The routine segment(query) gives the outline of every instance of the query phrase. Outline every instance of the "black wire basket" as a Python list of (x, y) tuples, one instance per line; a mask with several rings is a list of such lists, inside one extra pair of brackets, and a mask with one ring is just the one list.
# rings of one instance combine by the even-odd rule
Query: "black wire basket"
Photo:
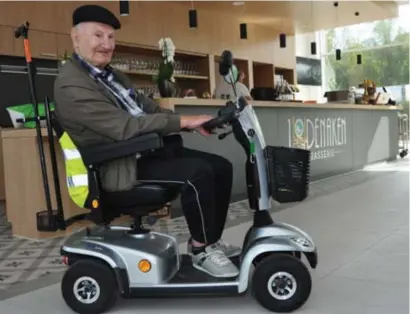
[(307, 198), (309, 190), (310, 168), (310, 151), (302, 149), (284, 147), (266, 146), (265, 151), (269, 180), (269, 186), (272, 198), (280, 203), (300, 202)]

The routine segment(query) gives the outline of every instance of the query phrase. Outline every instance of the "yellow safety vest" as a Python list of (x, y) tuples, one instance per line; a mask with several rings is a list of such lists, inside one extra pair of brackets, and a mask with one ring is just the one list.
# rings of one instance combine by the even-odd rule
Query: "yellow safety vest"
[(85, 208), (85, 203), (89, 194), (89, 189), (88, 172), (86, 167), (84, 164), (79, 151), (69, 136), (65, 131), (59, 140), (63, 153), (65, 161), (66, 178), (69, 196), (74, 202), (78, 207)]

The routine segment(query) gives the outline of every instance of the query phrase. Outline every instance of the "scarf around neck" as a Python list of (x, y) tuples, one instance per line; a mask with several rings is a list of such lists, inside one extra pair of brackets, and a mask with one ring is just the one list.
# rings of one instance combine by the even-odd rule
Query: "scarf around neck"
[(138, 116), (145, 115), (141, 104), (139, 104), (137, 99), (135, 90), (133, 88), (127, 89), (115, 79), (113, 69), (109, 64), (102, 70), (90, 64), (83, 59), (75, 53), (73, 55), (74, 59), (78, 61), (81, 65), (87, 71), (91, 78), (103, 85), (116, 99), (120, 104), (123, 110), (124, 109), (133, 116)]

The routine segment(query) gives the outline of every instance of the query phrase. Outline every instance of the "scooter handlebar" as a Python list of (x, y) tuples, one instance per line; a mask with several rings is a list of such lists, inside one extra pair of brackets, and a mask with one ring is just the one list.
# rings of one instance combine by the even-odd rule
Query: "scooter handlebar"
[(217, 128), (223, 128), (223, 126), (227, 124), (231, 121), (231, 117), (227, 115), (223, 115), (225, 116), (219, 116), (210, 120), (206, 122), (202, 125), (203, 128), (210, 133), (212, 133), (213, 130)]
[(225, 107), (221, 108), (218, 112), (218, 116), (204, 123), (202, 126), (205, 130), (211, 133), (214, 129), (219, 128), (223, 128), (225, 125), (230, 123), (236, 118), (237, 114), (237, 109), (236, 105), (232, 102), (228, 102)]

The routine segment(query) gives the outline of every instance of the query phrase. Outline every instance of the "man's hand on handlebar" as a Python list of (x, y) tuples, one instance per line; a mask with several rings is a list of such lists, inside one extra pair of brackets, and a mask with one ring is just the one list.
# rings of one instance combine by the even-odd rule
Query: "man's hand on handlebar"
[(205, 136), (208, 136), (212, 133), (210, 133), (202, 127), (203, 124), (213, 119), (213, 117), (208, 115), (200, 115), (198, 116), (181, 116), (181, 129), (193, 130), (197, 130), (200, 133)]

